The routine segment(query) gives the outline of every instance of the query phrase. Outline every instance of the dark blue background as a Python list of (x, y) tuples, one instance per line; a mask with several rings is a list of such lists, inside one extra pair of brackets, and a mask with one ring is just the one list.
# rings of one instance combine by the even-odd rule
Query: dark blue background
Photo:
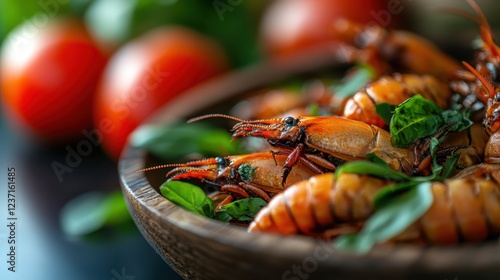
[[(90, 155), (83, 158), (81, 164), (73, 169), (73, 173), (65, 173), (60, 183), (50, 164), (54, 161), (65, 162), (66, 153), (65, 146), (47, 147), (36, 143), (19, 134), (15, 134), (6, 123), (2, 113), (0, 120), (1, 155), (0, 220), (0, 279), (113, 279), (117, 280), (164, 279), (182, 279), (159, 256), (135, 228), (125, 233), (101, 236), (98, 240), (77, 241), (69, 239), (62, 231), (59, 221), (60, 211), (67, 201), (83, 193), (93, 190), (111, 191), (119, 190), (119, 184), (116, 163), (111, 160), (96, 146)], [(14, 166), (16, 170), (16, 215), (18, 219), (16, 225), (16, 273), (8, 272), (7, 255), (7, 240), (9, 232), (7, 226), (7, 170), (8, 166)]]

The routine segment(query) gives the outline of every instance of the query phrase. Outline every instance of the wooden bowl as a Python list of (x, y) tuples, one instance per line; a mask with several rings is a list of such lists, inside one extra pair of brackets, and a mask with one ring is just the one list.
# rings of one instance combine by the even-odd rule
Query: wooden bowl
[[(500, 279), (500, 246), (498, 242), (462, 245), (451, 247), (422, 247), (409, 245), (379, 246), (367, 254), (359, 255), (333, 249), (328, 243), (305, 237), (285, 237), (269, 234), (247, 233), (244, 228), (226, 224), (190, 213), (167, 200), (158, 192), (158, 187), (165, 179), (165, 171), (146, 173), (135, 173), (139, 169), (154, 165), (154, 159), (141, 149), (128, 147), (124, 152), (119, 163), (120, 179), (130, 213), (144, 236), (165, 261), (186, 279), (441, 279)], [(231, 74), (192, 90), (161, 110), (147, 123), (166, 124), (232, 103), (239, 96), (248, 91), (285, 78), (323, 68), (332, 64), (332, 59), (325, 59), (325, 55), (315, 53), (285, 61), (276, 61)]]

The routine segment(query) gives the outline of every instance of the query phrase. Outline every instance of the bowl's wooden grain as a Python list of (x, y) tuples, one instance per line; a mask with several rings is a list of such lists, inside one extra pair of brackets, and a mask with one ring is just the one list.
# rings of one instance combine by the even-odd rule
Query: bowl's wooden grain
[[(357, 255), (335, 250), (323, 242), (303, 237), (284, 237), (266, 234), (249, 234), (242, 227), (231, 226), (187, 212), (162, 197), (151, 182), (163, 182), (163, 172), (147, 174), (135, 172), (147, 166), (149, 157), (144, 150), (128, 146), (119, 163), (120, 181), (130, 212), (138, 227), (149, 242), (164, 259), (168, 263), (185, 278), (190, 279), (442, 279), (500, 279), (500, 246), (498, 242), (462, 245), (453, 247), (378, 246), (367, 255)], [(331, 63), (322, 55), (315, 54), (297, 58), (292, 61), (272, 63), (255, 67), (238, 73), (232, 74), (193, 90), (162, 109), (148, 123), (167, 124), (224, 102), (247, 91), (295, 74), (321, 68)]]

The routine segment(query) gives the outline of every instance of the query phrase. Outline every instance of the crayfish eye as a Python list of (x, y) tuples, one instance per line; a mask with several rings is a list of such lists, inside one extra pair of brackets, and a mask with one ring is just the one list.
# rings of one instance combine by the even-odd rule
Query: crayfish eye
[(495, 102), (500, 102), (500, 92), (497, 92), (494, 97), (493, 100)]
[(216, 156), (215, 161), (219, 166), (219, 167), (223, 167), (227, 166), (227, 162), (225, 158), (223, 157), (217, 157)]
[(288, 126), (296, 126), (298, 122), (298, 119), (296, 119), (292, 117), (289, 116), (284, 119), (284, 123)]

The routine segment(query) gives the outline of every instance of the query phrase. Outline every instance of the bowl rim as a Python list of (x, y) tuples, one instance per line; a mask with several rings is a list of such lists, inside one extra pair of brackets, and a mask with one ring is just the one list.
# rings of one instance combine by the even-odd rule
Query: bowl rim
[[(451, 247), (415, 246), (411, 245), (375, 246), (370, 252), (361, 255), (336, 249), (330, 246), (324, 247), (326, 243), (310, 237), (298, 236), (291, 236), (284, 238), (280, 235), (265, 233), (248, 233), (241, 227), (228, 225), (216, 220), (200, 216), (187, 211), (164, 198), (149, 182), (145, 175), (136, 171), (145, 167), (147, 151), (127, 145), (118, 162), (119, 178), (124, 194), (137, 202), (150, 213), (160, 218), (162, 222), (173, 225), (198, 236), (248, 252), (263, 252), (267, 255), (297, 261), (311, 255), (318, 246), (329, 248), (331, 255), (330, 261), (321, 263), (327, 266), (357, 269), (361, 267), (382, 270), (399, 270), (416, 269), (440, 273), (464, 271), (476, 271), (480, 268), (491, 269), (500, 265), (500, 242), (485, 242), (477, 244), (462, 244)], [(336, 58), (325, 59), (325, 52), (314, 52), (292, 58), (273, 60), (221, 76), (190, 90), (163, 107), (139, 127), (150, 124), (167, 124), (188, 115), (181, 109), (191, 105), (191, 110), (204, 108), (237, 94), (256, 87), (264, 86), (270, 82), (335, 64), (339, 62)], [(208, 95), (210, 100), (202, 99)], [(270, 245), (274, 250), (268, 250)]]

